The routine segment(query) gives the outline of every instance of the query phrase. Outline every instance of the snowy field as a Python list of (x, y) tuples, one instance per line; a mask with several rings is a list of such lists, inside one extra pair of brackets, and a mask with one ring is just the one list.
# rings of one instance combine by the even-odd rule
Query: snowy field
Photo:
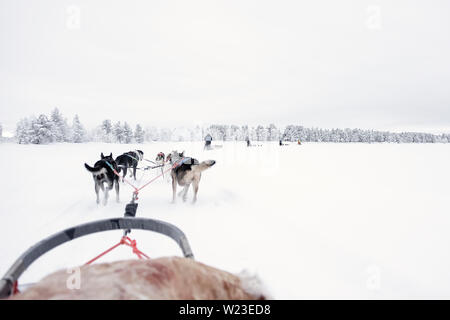
[[(144, 157), (152, 160), (159, 151), (167, 152), (176, 149), (200, 160), (215, 159), (217, 164), (203, 174), (197, 203), (184, 202), (171, 203), (171, 187), (168, 180), (160, 179), (141, 191), (137, 216), (160, 219), (174, 224), (185, 232), (198, 261), (235, 273), (245, 269), (258, 274), (276, 299), (343, 298), (450, 298), (450, 203), (449, 198), (450, 164), (450, 144), (311, 144), (280, 146), (266, 142), (259, 147), (247, 148), (244, 142), (224, 144), (223, 148), (205, 152), (200, 143), (158, 143), (139, 145), (122, 145), (101, 143), (37, 145), (0, 144), (2, 176), (0, 210), (2, 225), (0, 236), (0, 274), (4, 273), (20, 254), (42, 238), (73, 225), (100, 219), (123, 216), (125, 204), (130, 200), (132, 191), (126, 184), (121, 184), (121, 203), (116, 203), (113, 191), (106, 206), (96, 204), (92, 176), (83, 166), (84, 161), (93, 166), (101, 152), (115, 156), (138, 147), (145, 152)], [(89, 236), (64, 244), (40, 258), (22, 276), (21, 283), (35, 282), (50, 272), (82, 264), (118, 241), (123, 232), (113, 231)], [(131, 237), (137, 239), (139, 248), (152, 257), (182, 254), (174, 241), (161, 235), (143, 231), (133, 231)], [(99, 262), (134, 258), (129, 247), (120, 247)], [(145, 183), (154, 173), (138, 171), (138, 182)]]

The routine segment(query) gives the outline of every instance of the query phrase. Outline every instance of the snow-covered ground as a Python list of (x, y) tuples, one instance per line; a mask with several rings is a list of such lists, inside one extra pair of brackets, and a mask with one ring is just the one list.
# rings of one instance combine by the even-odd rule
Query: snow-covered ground
[[(264, 143), (259, 147), (247, 148), (244, 142), (224, 144), (223, 148), (204, 152), (201, 143), (193, 143), (158, 143), (139, 145), (122, 145), (101, 143), (36, 145), (0, 144), (2, 176), (0, 210), (2, 225), (0, 235), (0, 274), (4, 273), (14, 260), (30, 246), (49, 235), (73, 225), (104, 218), (121, 216), (133, 190), (125, 184), (121, 185), (121, 202), (116, 204), (113, 191), (107, 206), (97, 206), (91, 174), (84, 169), (83, 162), (94, 164), (101, 152), (116, 155), (137, 147), (143, 150), (146, 158), (153, 159), (159, 151), (167, 152), (176, 149), (200, 160), (213, 159), (217, 161), (215, 166), (203, 174), (197, 203), (171, 203), (171, 187), (167, 180), (160, 179), (142, 191), (139, 200), (138, 216), (165, 220), (181, 228), (187, 235), (197, 260), (236, 273), (244, 269), (257, 273), (275, 298), (299, 299), (307, 298), (450, 298), (450, 203), (449, 198), (450, 164), (450, 144), (312, 144), (279, 146), (275, 143)], [(119, 240), (122, 232), (116, 231), (92, 235), (64, 244), (40, 258), (22, 276), (21, 283), (34, 282), (52, 271), (82, 264)], [(182, 254), (175, 243), (164, 236), (143, 231), (133, 231), (131, 236), (136, 239), (141, 250), (153, 257)], [(120, 247), (99, 261), (134, 258), (128, 247)], [(152, 176), (148, 171), (144, 176), (138, 171), (138, 181), (143, 183)]]

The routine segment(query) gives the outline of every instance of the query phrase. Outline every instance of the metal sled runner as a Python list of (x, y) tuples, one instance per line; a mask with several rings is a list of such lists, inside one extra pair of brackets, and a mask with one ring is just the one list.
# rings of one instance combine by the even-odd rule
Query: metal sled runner
[(39, 242), (30, 248), (18, 258), (0, 281), (0, 298), (6, 298), (12, 294), (19, 278), (28, 267), (36, 260), (45, 253), (62, 244), (83, 236), (104, 231), (119, 230), (125, 230), (124, 237), (131, 229), (137, 229), (151, 231), (163, 234), (173, 239), (181, 249), (185, 258), (194, 258), (193, 254), (188, 241), (184, 233), (177, 227), (169, 223), (152, 219), (131, 217), (126, 213), (124, 218), (115, 218), (96, 221), (79, 225), (57, 233)]

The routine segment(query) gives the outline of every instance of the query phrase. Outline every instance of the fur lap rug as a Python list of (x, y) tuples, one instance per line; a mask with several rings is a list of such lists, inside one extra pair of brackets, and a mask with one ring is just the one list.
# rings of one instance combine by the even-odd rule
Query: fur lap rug
[(11, 297), (11, 299), (105, 299), (109, 300), (150, 299), (262, 299), (268, 298), (263, 285), (257, 276), (251, 276), (245, 273), (235, 275), (206, 265), (191, 259), (176, 257), (164, 257), (150, 260), (129, 260), (83, 266), (78, 269), (72, 269), (70, 274), (66, 269), (51, 274), (23, 292)]

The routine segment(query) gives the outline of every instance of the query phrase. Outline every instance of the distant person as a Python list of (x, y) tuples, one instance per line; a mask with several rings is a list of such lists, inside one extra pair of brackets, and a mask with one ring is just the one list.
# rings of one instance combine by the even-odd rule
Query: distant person
[(210, 149), (211, 148), (211, 144), (212, 140), (213, 140), (211, 135), (209, 134), (207, 134), (205, 138), (205, 144), (204, 148), (206, 149)]
[(299, 138), (298, 141), (298, 145), (301, 145), (301, 142)]
[(246, 139), (247, 145), (247, 147), (250, 147), (250, 140), (248, 136)]

